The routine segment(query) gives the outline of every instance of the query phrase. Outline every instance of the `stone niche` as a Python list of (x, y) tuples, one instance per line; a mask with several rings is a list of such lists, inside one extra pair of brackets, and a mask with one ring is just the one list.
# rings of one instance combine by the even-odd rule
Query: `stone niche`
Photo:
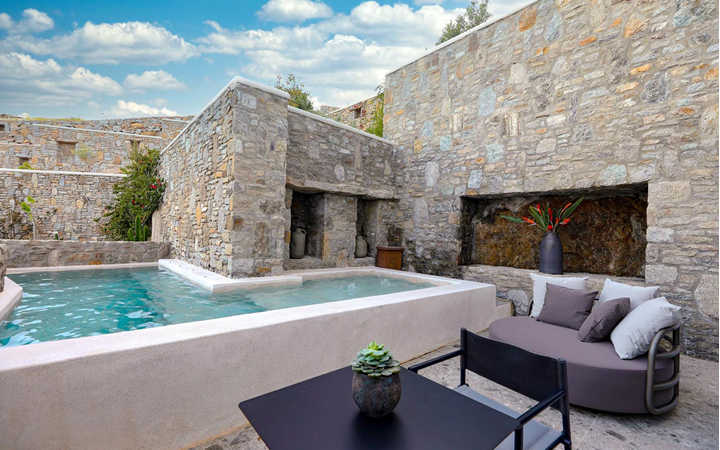
[(538, 193), (525, 193), (497, 196), (465, 197), (461, 198), (462, 208), (460, 238), (462, 245), (460, 263), (465, 265), (478, 264), (529, 269), (537, 269), (539, 257), (538, 250), (544, 231), (530, 225), (513, 223), (504, 219), (499, 215), (528, 216), (528, 206), (534, 204), (548, 204), (555, 210), (561, 209), (564, 204), (581, 196), (586, 198), (573, 214), (569, 224), (560, 228), (559, 235), (564, 247), (564, 271), (606, 274), (616, 276), (644, 277), (647, 222), (647, 183), (604, 188)]
[(324, 197), (322, 193), (305, 193), (297, 191), (293, 191), (291, 207), (291, 233), (300, 228), (306, 230), (306, 238), (305, 255), (318, 258), (322, 257), (323, 233), (324, 224), (325, 220), (324, 215)]
[(364, 237), (368, 245), (368, 252), (367, 256), (375, 256), (378, 239), (378, 231), (379, 224), (378, 217), (380, 200), (358, 198), (357, 203), (356, 235)]

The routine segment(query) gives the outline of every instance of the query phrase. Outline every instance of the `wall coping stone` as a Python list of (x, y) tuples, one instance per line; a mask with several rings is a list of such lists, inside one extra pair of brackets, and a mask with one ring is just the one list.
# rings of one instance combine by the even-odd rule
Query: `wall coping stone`
[(129, 136), (144, 138), (158, 139), (161, 140), (165, 138), (158, 136), (146, 135), (130, 133), (96, 129), (77, 127), (72, 127), (55, 125), (45, 124), (35, 122), (31, 122), (30, 125), (35, 126), (76, 131), (81, 131), (95, 133), (99, 133)]
[(353, 127), (319, 115), (297, 108), (288, 105), (288, 110), (295, 113), (317, 120), (324, 123), (356, 133), (362, 135), (366, 137), (372, 138), (391, 145), (394, 145), (394, 143), (384, 138), (374, 135)]
[(219, 90), (217, 94), (201, 109), (199, 113), (194, 116), (187, 124), (160, 152), (162, 154), (169, 148), (184, 134), (186, 130), (202, 116), (206, 110), (212, 106), (221, 96), (225, 92), (230, 89), (232, 89), (238, 85), (244, 85), (287, 99), (291, 98), (288, 93), (279, 89), (265, 85), (237, 76), (229, 81), (226, 86)]
[(70, 171), (38, 170), (36, 169), (24, 169), (2, 168), (0, 166), (0, 172), (22, 173), (29, 174), (61, 175), (91, 176), (123, 178), (127, 176), (126, 174), (106, 173), (84, 172)]
[(523, 10), (539, 3), (541, 0), (536, 0), (532, 2), (518, 7), (504, 15), (496, 17), (492, 17), (488, 20), (438, 45), (427, 50), (417, 57), (397, 68), (387, 73), (386, 76), (396, 72), (407, 66), (412, 64), (419, 60), (460, 40), (477, 31), (490, 26)]

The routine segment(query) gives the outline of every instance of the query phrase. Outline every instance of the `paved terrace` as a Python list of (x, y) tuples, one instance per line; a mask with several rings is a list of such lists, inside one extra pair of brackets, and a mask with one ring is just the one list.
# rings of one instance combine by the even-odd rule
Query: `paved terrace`
[[(681, 355), (681, 386), (680, 403), (675, 410), (663, 416), (610, 414), (577, 407), (571, 407), (571, 428), (574, 448), (606, 450), (611, 449), (718, 449), (718, 363)], [(225, 435), (194, 446), (190, 450), (205, 450), (268, 449), (251, 426), (245, 426)], [(536, 402), (468, 372), (467, 381), (472, 388), (518, 411), (524, 411)], [(456, 387), (459, 382), (459, 359), (455, 358), (422, 371), (423, 375), (451, 388)], [(560, 430), (560, 414), (555, 411), (547, 411), (540, 415), (540, 420)], [(406, 366), (450, 351), (459, 346), (459, 342), (402, 364)]]

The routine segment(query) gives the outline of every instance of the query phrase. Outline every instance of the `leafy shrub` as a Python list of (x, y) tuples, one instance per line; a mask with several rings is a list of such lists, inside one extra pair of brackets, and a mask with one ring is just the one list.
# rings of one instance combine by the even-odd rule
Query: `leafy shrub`
[(400, 371), (398, 360), (394, 360), (390, 353), (384, 346), (373, 341), (365, 348), (358, 353), (356, 358), (352, 363), (352, 370), (373, 377), (389, 376)]
[(104, 222), (101, 229), (107, 237), (114, 240), (144, 241), (148, 239), (152, 215), (159, 205), (166, 186), (165, 182), (159, 176), (158, 172), (159, 158), (160, 154), (158, 150), (133, 148), (130, 153), (130, 163), (121, 170), (127, 176), (113, 186), (115, 197), (113, 202), (107, 209), (103, 216)]

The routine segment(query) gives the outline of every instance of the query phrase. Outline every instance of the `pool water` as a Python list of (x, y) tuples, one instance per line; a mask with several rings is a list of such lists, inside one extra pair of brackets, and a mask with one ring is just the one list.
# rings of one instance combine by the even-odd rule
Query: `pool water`
[(22, 300), (6, 320), (0, 323), (0, 347), (30, 344), (38, 342), (112, 333), (284, 308), (413, 290), (432, 286), (432, 284), (412, 282), (400, 279), (368, 275), (305, 281), (301, 286), (285, 287), (272, 287), (215, 294), (191, 284), (169, 271), (156, 268), (144, 268), (31, 273), (11, 275), (12, 279), (24, 289)]

